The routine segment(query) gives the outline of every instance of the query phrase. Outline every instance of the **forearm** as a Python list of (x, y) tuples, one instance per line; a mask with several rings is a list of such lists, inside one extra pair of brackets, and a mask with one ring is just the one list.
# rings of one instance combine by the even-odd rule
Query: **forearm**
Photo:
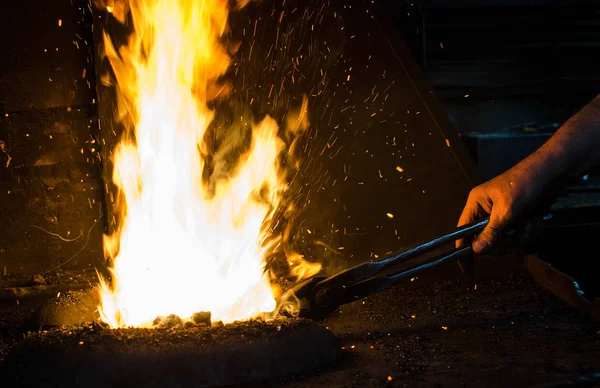
[(578, 173), (600, 162), (600, 95), (599, 95), (569, 119), (557, 131), (546, 143), (535, 152), (513, 168), (513, 172), (524, 176), (532, 181), (533, 187), (541, 190), (557, 178), (573, 173)]

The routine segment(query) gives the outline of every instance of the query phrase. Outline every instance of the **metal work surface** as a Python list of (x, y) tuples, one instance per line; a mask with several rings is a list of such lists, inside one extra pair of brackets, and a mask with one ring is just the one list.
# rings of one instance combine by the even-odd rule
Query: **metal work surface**
[[(476, 286), (461, 282), (441, 282), (420, 286), (393, 289), (343, 308), (325, 322), (326, 326), (341, 338), (347, 355), (346, 363), (321, 374), (280, 385), (287, 387), (367, 386), (432, 387), (530, 387), (598, 372), (599, 367), (598, 322), (569, 308), (538, 286), (526, 275), (517, 275), (508, 279), (496, 280), (479, 280)], [(426, 281), (424, 277), (414, 282)]]

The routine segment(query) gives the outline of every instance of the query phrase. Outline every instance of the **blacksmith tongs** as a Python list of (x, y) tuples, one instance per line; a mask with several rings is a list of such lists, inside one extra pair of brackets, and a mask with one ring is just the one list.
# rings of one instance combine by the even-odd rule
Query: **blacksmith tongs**
[(371, 261), (350, 268), (328, 277), (314, 277), (300, 284), (287, 292), (283, 299), (297, 298), (300, 302), (300, 309), (299, 316), (314, 319), (322, 319), (334, 311), (340, 306), (381, 291), (390, 287), (404, 279), (413, 277), (424, 270), (449, 261), (462, 259), (472, 255), (472, 250), (470, 245), (454, 249), (396, 273), (375, 276), (400, 264), (433, 251), (447, 244), (466, 237), (473, 236), (487, 225), (489, 217), (473, 223), (462, 226), (451, 232), (422, 243), (379, 261)]

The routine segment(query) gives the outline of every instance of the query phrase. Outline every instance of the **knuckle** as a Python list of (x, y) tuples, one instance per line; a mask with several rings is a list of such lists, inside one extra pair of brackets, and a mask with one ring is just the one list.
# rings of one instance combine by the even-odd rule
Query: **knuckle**
[(470, 192), (471, 195), (476, 196), (480, 194), (482, 190), (482, 186), (481, 185), (477, 185), (479, 186), (474, 187)]
[(481, 188), (478, 186), (474, 188), (469, 192), (468, 199), (469, 202), (477, 202), (478, 199), (481, 195)]

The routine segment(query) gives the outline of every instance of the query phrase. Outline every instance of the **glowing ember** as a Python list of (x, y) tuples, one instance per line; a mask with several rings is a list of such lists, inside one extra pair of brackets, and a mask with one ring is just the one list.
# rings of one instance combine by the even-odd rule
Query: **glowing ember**
[[(213, 319), (226, 323), (273, 311), (276, 303), (264, 266), (265, 241), (268, 237), (268, 226), (280, 204), (282, 192), (286, 189), (283, 173), (278, 170), (278, 158), (285, 146), (277, 136), (278, 124), (268, 116), (253, 126), (250, 147), (240, 156), (236, 166), (222, 174), (213, 173), (210, 179), (203, 179), (207, 150), (203, 137), (213, 119), (213, 113), (206, 104), (214, 94), (211, 90), (220, 89), (217, 79), (227, 71), (230, 59), (219, 41), (227, 26), (228, 0), (131, 0), (127, 7), (113, 3), (111, 13), (123, 22), (127, 12), (131, 13), (134, 31), (126, 45), (116, 50), (108, 36), (104, 36), (106, 51), (116, 77), (119, 102), (119, 117), (127, 130), (114, 152), (114, 181), (122, 195), (117, 205), (120, 216), (120, 230), (105, 238), (105, 252), (112, 260), (112, 279), (102, 281), (100, 310), (102, 318), (113, 327), (134, 326), (149, 326), (156, 317), (174, 314), (184, 319), (199, 311), (211, 311)], [(308, 266), (299, 255), (293, 259), (297, 276), (310, 276), (319, 270), (321, 266)], [(306, 101), (296, 123), (306, 123)], [(268, 239), (272, 245), (278, 239)]]

